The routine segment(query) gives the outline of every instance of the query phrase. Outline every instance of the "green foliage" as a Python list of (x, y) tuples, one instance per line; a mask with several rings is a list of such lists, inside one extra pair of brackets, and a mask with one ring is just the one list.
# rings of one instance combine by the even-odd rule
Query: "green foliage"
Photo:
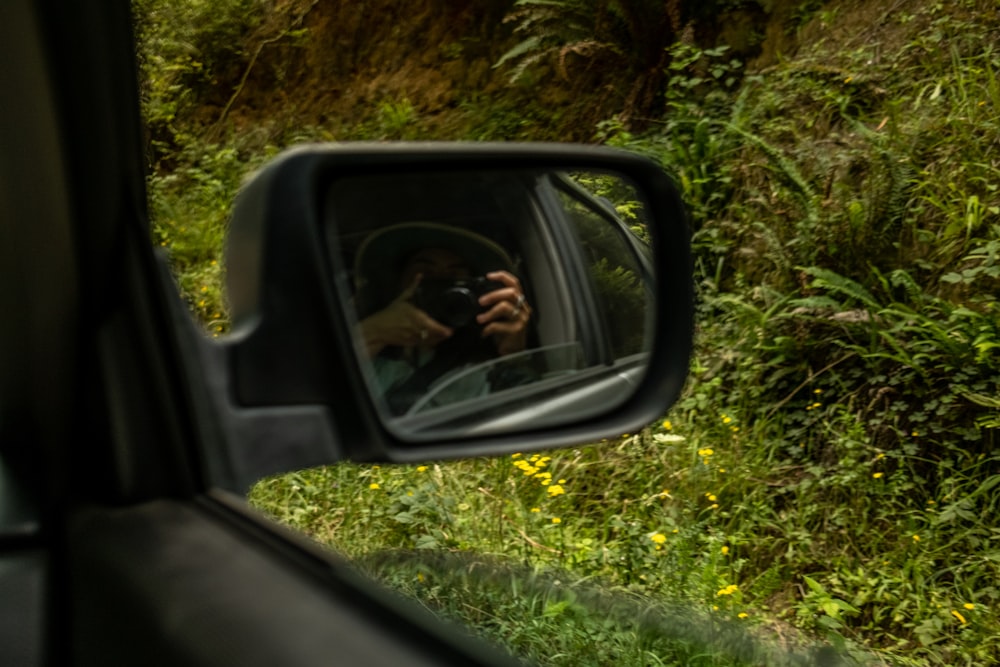
[[(251, 494), (257, 506), (354, 556), (360, 566), (450, 617), (464, 621), (520, 654), (549, 664), (696, 664), (713, 665), (754, 664), (767, 654), (766, 664), (804, 664), (807, 642), (801, 638), (793, 651), (754, 631), (738, 546), (723, 533), (725, 475), (709, 452), (685, 445), (684, 438), (662, 424), (659, 429), (627, 438), (617, 445), (567, 452), (413, 467), (337, 465), (264, 481)], [(683, 471), (666, 466), (679, 460), (685, 461)], [(679, 491), (664, 489), (665, 481), (677, 482)], [(509, 554), (509, 558), (493, 558), (489, 554)], [(596, 588), (583, 582), (597, 579)]]
[(606, 144), (642, 153), (662, 163), (678, 182), (695, 226), (692, 242), (696, 249), (697, 261), (709, 265), (716, 264), (715, 256), (725, 253), (729, 246), (716, 229), (702, 224), (723, 215), (735, 192), (733, 156), (739, 148), (741, 139), (738, 129), (738, 119), (744, 103), (736, 91), (742, 64), (726, 57), (726, 48), (704, 50), (679, 43), (670, 48), (670, 74), (665, 101), (666, 113), (656, 129), (640, 136), (628, 131), (621, 119), (611, 119), (598, 124), (597, 139)]
[[(659, 604), (627, 590), (565, 580), (565, 575), (557, 572), (543, 573), (483, 555), (441, 552), (389, 551), (367, 555), (358, 561), (367, 571), (453, 620), (474, 623), (484, 633), (518, 655), (544, 664), (565, 665), (641, 664), (646, 665), (811, 665), (822, 656), (818, 651), (789, 649), (759, 640), (745, 620), (705, 613), (687, 604)], [(843, 664), (828, 656), (830, 665)]]
[(417, 111), (409, 100), (405, 98), (398, 101), (386, 101), (378, 105), (373, 119), (357, 128), (357, 139), (370, 140), (413, 140), (419, 138), (418, 116)]
[[(997, 430), (1000, 426), (1000, 169), (995, 156), (1000, 98), (997, 8), (993, 0), (918, 3), (858, 32), (847, 5), (799, 3), (798, 28), (822, 27), (824, 37), (765, 70), (749, 71), (725, 49), (636, 32), (638, 10), (653, 3), (522, 0), (510, 15), (521, 43), (502, 59), (537, 90), (548, 68), (570, 76), (608, 67), (629, 84), (652, 62), (659, 82), (647, 129), (640, 132), (620, 113), (596, 127), (596, 140), (651, 155), (674, 174), (691, 211), (698, 294), (696, 353), (688, 386), (667, 421), (611, 442), (559, 452), (415, 467), (333, 466), (262, 481), (251, 500), (270, 514), (353, 556), (380, 579), (544, 664), (741, 664), (742, 656), (704, 637), (703, 628), (740, 627), (764, 647), (801, 649), (821, 640), (863, 662), (872, 657), (890, 664), (995, 664), (1000, 650), (1000, 582)], [(217, 130), (218, 110), (232, 91), (202, 108), (217, 78), (244, 67), (261, 5), (245, 0), (214, 4), (141, 1), (139, 32), (144, 38), (143, 92), (156, 170), (150, 181), (154, 241), (168, 251), (185, 297), (211, 332), (226, 330), (219, 257), (227, 209), (244, 175), (280, 147), (310, 138), (422, 138), (433, 118), (403, 95), (385, 91), (363, 116), (322, 127), (267, 127), (241, 133)], [(468, 90), (456, 99), (464, 122), (449, 126), (464, 138), (495, 139), (580, 136), (566, 108), (532, 102), (522, 85), (500, 96)], [(594, 273), (608, 295), (635, 295), (634, 274), (608, 263)], [(628, 300), (613, 296), (623, 322), (641, 322)], [(449, 62), (457, 60), (461, 43), (435, 46)], [(626, 215), (633, 197), (609, 195)], [(574, 96), (572, 106), (598, 98)]]
[(625, 43), (613, 37), (622, 17), (621, 5), (627, 3), (590, 0), (518, 0), (514, 4), (515, 8), (504, 21), (516, 23), (515, 30), (523, 39), (501, 56), (494, 67), (513, 65), (510, 76), (512, 81), (518, 80), (532, 67), (553, 57), (565, 75), (565, 58), (571, 54), (592, 58), (599, 56), (618, 58), (623, 55)]
[[(662, 116), (659, 105), (665, 92), (668, 97), (681, 85), (686, 84), (702, 93), (711, 93), (709, 86), (699, 86), (701, 82), (716, 81), (731, 89), (740, 77), (735, 75), (741, 64), (736, 61), (680, 77), (676, 75), (701, 59), (702, 49), (696, 45), (702, 33), (712, 34), (719, 29), (719, 17), (732, 10), (754, 8), (740, 15), (741, 22), (766, 15), (773, 9), (772, 4), (750, 0), (709, 0), (699, 3), (671, 0), (518, 0), (504, 21), (515, 24), (514, 33), (520, 40), (500, 57), (493, 67), (509, 70), (511, 82), (524, 81), (555, 74), (575, 90), (597, 87), (617, 91), (623, 101), (618, 118), (641, 126)], [(716, 47), (703, 52), (710, 57), (716, 56), (728, 47)], [(752, 32), (754, 28), (749, 22), (744, 30)]]
[(612, 265), (607, 258), (602, 258), (598, 263), (590, 267), (590, 274), (593, 281), (595, 290), (603, 306), (602, 310), (609, 321), (617, 324), (624, 322), (629, 326), (613, 326), (609, 331), (613, 352), (616, 358), (643, 351), (645, 339), (644, 321), (648, 305), (648, 296), (644, 289), (643, 283), (634, 270), (620, 265)]
[(227, 306), (224, 300), (222, 251), (230, 206), (245, 176), (276, 152), (273, 148), (249, 158), (234, 146), (193, 143), (171, 155), (178, 166), (171, 172), (162, 175), (153, 173), (147, 180), (153, 244), (166, 253), (182, 295), (194, 315), (210, 333), (218, 336), (229, 328)]
[(162, 0), (134, 0), (132, 4), (137, 34), (143, 116), (152, 138), (154, 151), (168, 150), (176, 144), (185, 145), (191, 140), (190, 118), (199, 113), (206, 92), (219, 89), (221, 81), (232, 80), (246, 58), (245, 47), (246, 36), (263, 21), (265, 5), (262, 0), (182, 0), (169, 2)]
[[(995, 541), (998, 529), (980, 489), (997, 484), (996, 431), (1000, 373), (996, 268), (998, 196), (995, 161), (985, 156), (982, 137), (995, 134), (995, 114), (982, 113), (995, 99), (995, 54), (976, 46), (997, 23), (980, 12), (984, 4), (970, 2), (957, 12), (931, 6), (910, 21), (919, 27), (909, 49), (874, 62), (869, 51), (806, 54), (761, 76), (748, 77), (729, 105), (702, 98), (681, 105), (669, 99), (673, 124), (636, 137), (619, 131), (603, 138), (656, 155), (674, 170), (692, 207), (700, 289), (698, 352), (687, 393), (675, 410), (678, 421), (696, 423), (718, 409), (738, 420), (755, 444), (740, 453), (741, 464), (770, 490), (745, 489), (733, 527), (754, 542), (746, 567), (764, 581), (791, 581), (791, 573), (802, 572), (791, 608), (796, 625), (830, 636), (868, 635), (870, 644), (934, 664), (989, 663), (997, 649), (997, 628), (980, 615), (997, 604)], [(950, 43), (944, 66), (923, 46)], [(675, 127), (705, 128), (679, 136)]]

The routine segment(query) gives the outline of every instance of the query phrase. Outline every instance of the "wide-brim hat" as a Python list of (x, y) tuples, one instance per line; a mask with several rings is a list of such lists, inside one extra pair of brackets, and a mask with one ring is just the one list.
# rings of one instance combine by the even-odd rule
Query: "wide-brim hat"
[(357, 252), (355, 264), (355, 278), (359, 287), (379, 284), (394, 285), (405, 260), (418, 251), (428, 248), (441, 248), (451, 251), (466, 261), (475, 276), (482, 276), (489, 272), (498, 270), (513, 271), (513, 261), (505, 249), (489, 238), (466, 229), (438, 223), (422, 222), (413, 222), (392, 225), (374, 232), (365, 239)]

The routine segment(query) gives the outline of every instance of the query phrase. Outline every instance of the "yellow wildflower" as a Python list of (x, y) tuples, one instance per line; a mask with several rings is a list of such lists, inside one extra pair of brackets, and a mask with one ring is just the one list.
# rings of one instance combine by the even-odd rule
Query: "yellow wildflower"
[(729, 551), (729, 547), (727, 546), (723, 546), (721, 549), (721, 553), (724, 555), (728, 555)]
[(731, 595), (738, 591), (738, 586), (734, 584), (733, 585), (729, 585), (719, 590), (716, 595), (721, 596)]
[(961, 613), (955, 610), (952, 610), (951, 613), (955, 618), (959, 620), (962, 625), (968, 624), (967, 623), (967, 621)]
[(920, 537), (918, 534), (914, 534), (911, 538), (915, 541), (913, 542), (919, 542), (921, 538)]
[(650, 539), (655, 543), (659, 545), (665, 543), (667, 539), (666, 535), (658, 532), (650, 536)]
[(742, 612), (738, 614), (738, 618), (743, 619), (747, 618), (748, 617), (748, 613), (744, 612)]
[(561, 518), (557, 517), (552, 517), (551, 522), (554, 524), (560, 524), (561, 522)]
[(665, 420), (662, 425), (664, 429), (668, 431), (672, 430), (672, 424), (670, 420)]
[(530, 509), (530, 512), (534, 513), (538, 513), (541, 511), (539, 507), (534, 507)]
[(975, 608), (975, 604), (971, 603), (964, 603), (963, 607), (968, 610), (974, 610)]
[(872, 475), (872, 477), (875, 479), (879, 479), (883, 477), (885, 473), (881, 472), (877, 472)]
[(380, 485), (377, 483), (372, 483), (369, 485), (369, 489), (374, 490), (376, 490), (380, 488)]
[(566, 490), (559, 484), (547, 486), (547, 491), (550, 497), (555, 497), (564, 494)]
[(416, 468), (416, 471), (420, 473), (424, 472), (428, 470), (428, 466), (423, 465)]

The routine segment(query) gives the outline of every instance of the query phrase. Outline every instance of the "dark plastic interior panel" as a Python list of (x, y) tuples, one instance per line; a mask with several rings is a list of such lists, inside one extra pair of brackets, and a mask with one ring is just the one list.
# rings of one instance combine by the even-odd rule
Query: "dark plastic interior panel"
[(0, 664), (21, 667), (30, 667), (43, 664), (43, 648), (42, 633), (44, 625), (44, 607), (47, 558), (43, 552), (38, 550), (28, 550), (23, 552), (0, 554)]
[(426, 624), (387, 599), (377, 599), (386, 593), (366, 582), (333, 555), (325, 560), (271, 536), (258, 525), (255, 536), (252, 521), (243, 527), (194, 503), (157, 501), (126, 509), (91, 509), (75, 518), (70, 535), (74, 609), (74, 664), (82, 666), (132, 665), (171, 666), (307, 667), (337, 665), (377, 665), (394, 666), (510, 664), (488, 646), (462, 639), (465, 634), (427, 617)]

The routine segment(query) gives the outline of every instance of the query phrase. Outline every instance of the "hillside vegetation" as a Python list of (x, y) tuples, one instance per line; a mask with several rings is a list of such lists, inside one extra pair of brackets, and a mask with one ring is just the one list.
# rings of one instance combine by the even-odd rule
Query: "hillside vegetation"
[(228, 208), (243, 176), (282, 148), (301, 141), (370, 139), (568, 140), (606, 143), (647, 154), (674, 175), (691, 210), (698, 296), (696, 353), (685, 395), (663, 420), (614, 441), (542, 454), (411, 467), (340, 465), (264, 480), (250, 498), (263, 510), (354, 557), (361, 566), (410, 595), (543, 664), (771, 664), (808, 655), (818, 641), (860, 660), (905, 665), (996, 665), (1000, 654), (1000, 304), (1000, 7), (995, 0), (613, 2), (589, 0), (315, 2), (300, 0), (135, 0), (149, 141), (152, 234), (169, 253), (184, 296), (211, 334), (226, 333), (220, 251)]

